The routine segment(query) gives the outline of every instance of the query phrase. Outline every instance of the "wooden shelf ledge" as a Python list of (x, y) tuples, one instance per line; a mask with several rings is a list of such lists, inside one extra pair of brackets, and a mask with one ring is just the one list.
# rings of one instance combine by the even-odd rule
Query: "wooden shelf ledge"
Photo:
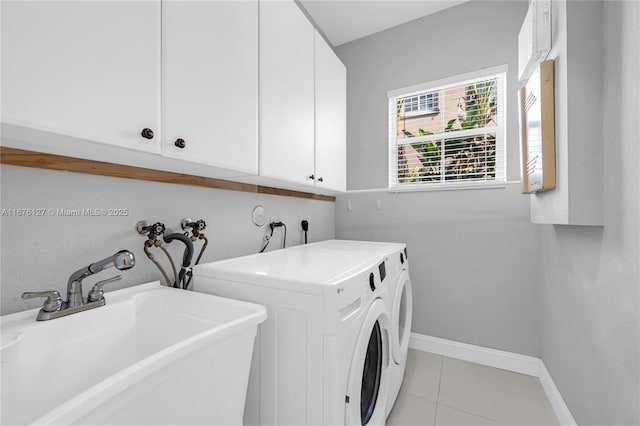
[(19, 149), (6, 147), (0, 147), (0, 163), (18, 166), (54, 170), (131, 179), (205, 187), (207, 188), (302, 198), (334, 202), (336, 198), (333, 196), (278, 188), (205, 177), (110, 163)]

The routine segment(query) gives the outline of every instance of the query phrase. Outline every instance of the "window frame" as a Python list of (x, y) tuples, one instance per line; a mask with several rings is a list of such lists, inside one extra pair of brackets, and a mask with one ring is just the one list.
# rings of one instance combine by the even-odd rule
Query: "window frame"
[[(508, 66), (507, 64), (479, 70), (446, 78), (388, 91), (389, 118), (388, 153), (388, 190), (393, 192), (480, 188), (502, 187), (506, 186), (507, 150), (507, 127), (506, 123), (507, 111), (506, 99)], [(478, 180), (468, 179), (447, 181), (443, 180), (431, 182), (401, 183), (398, 178), (398, 146), (409, 143), (398, 144), (397, 131), (397, 99), (418, 96), (423, 93), (438, 92), (446, 88), (457, 86), (461, 86), (496, 77), (501, 85), (497, 89), (498, 119), (498, 125), (483, 128), (484, 132), (478, 129), (455, 131), (455, 137), (463, 137), (468, 134), (496, 132), (495, 175), (494, 179), (488, 180)], [(419, 143), (424, 141), (441, 139), (442, 133), (437, 135), (419, 136), (411, 139), (412, 143)], [(404, 113), (404, 117), (414, 117), (425, 113), (412, 113), (408, 114)], [(440, 107), (436, 113), (444, 113)], [(442, 99), (438, 96), (439, 107)]]

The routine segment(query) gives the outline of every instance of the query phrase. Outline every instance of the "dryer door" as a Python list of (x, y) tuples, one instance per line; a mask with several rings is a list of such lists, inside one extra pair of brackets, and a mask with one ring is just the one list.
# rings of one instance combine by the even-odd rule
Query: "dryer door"
[(389, 330), (390, 323), (386, 303), (380, 299), (375, 299), (368, 311), (361, 327), (350, 367), (345, 408), (345, 425), (384, 425), (389, 388), (389, 370), (390, 354), (389, 339), (390, 335)]
[(395, 363), (399, 364), (403, 363), (406, 359), (410, 336), (412, 317), (412, 291), (410, 278), (407, 270), (403, 270), (399, 276), (393, 299), (391, 326), (392, 331), (391, 336), (392, 355)]

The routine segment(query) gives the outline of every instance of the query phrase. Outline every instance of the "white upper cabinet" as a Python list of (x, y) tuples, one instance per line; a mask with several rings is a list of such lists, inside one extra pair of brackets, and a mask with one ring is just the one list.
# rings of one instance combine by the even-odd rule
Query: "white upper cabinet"
[(156, 153), (160, 151), (160, 1), (1, 1), (2, 71), (2, 122), (33, 128), (126, 148)]
[(317, 188), (326, 192), (345, 191), (346, 83), (344, 66), (293, 0), (202, 1), (198, 0), (41, 1), (3, 0), (1, 6), (2, 112), (2, 144), (9, 147), (209, 177), (218, 177), (295, 189)]
[(281, 179), (289, 182), (313, 184), (314, 164), (314, 28), (296, 4), (291, 0), (285, 1), (263, 1), (260, 6), (260, 122), (261, 126), (260, 175), (267, 177)]
[(163, 41), (162, 45), (163, 105), (163, 155), (254, 174), (258, 171), (258, 1), (184, 1), (171, 0), (163, 2)]
[(338, 191), (346, 191), (346, 69), (344, 65), (321, 36), (316, 32), (315, 37), (315, 186)]

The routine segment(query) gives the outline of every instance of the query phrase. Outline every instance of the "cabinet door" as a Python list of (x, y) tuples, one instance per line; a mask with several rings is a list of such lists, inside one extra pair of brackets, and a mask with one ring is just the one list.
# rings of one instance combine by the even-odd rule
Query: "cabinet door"
[(320, 35), (316, 32), (315, 37), (315, 168), (316, 186), (339, 191), (346, 191), (346, 69), (344, 65)]
[(260, 8), (260, 28), (261, 36), (260, 55), (261, 125), (260, 174), (293, 182), (313, 184), (314, 159), (314, 30), (311, 24), (292, 0), (262, 2)]
[[(160, 1), (2, 1), (2, 121), (88, 140), (150, 152), (159, 152), (160, 88)], [(145, 127), (156, 133), (153, 139), (143, 138), (140, 133)]]
[(258, 1), (185, 1), (169, 0), (163, 2), (163, 154), (200, 163), (257, 174), (258, 150), (257, 128), (258, 118)]

